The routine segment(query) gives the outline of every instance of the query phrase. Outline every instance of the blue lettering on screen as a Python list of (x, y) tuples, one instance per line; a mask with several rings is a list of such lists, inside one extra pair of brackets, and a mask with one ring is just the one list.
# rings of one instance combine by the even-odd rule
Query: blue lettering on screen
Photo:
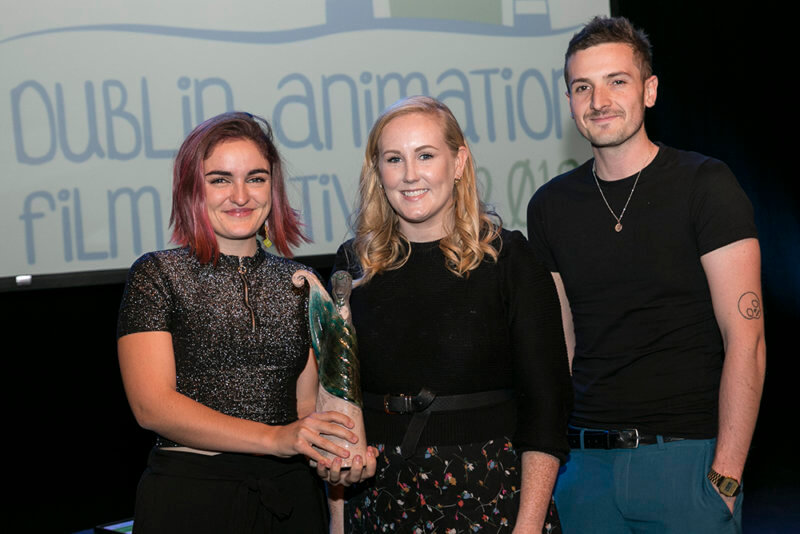
[[(127, 197), (130, 201), (130, 237), (133, 253), (138, 256), (146, 250), (163, 249), (165, 242), (160, 199), (158, 191), (149, 185), (136, 190), (127, 187), (107, 191), (108, 235), (107, 246), (96, 250), (87, 250), (84, 226), (84, 215), (80, 192), (78, 188), (59, 190), (55, 196), (51, 192), (42, 190), (29, 193), (23, 201), (23, 208), (19, 219), (23, 220), (27, 262), (30, 266), (36, 263), (37, 250), (53, 247), (52, 237), (53, 229), (59, 222), (61, 227), (63, 259), (68, 263), (75, 261), (94, 261), (119, 257), (119, 242), (121, 237), (118, 231), (117, 203), (120, 198)], [(153, 227), (153, 234), (144, 239), (142, 233), (143, 223)], [(146, 197), (150, 200), (149, 204), (140, 202)], [(60, 207), (60, 222), (57, 212)]]
[[(24, 198), (19, 219), (23, 222), (27, 264), (37, 264), (37, 253), (55, 247), (51, 236), (61, 234), (61, 251), (65, 263), (112, 259), (131, 252), (137, 256), (148, 250), (163, 249), (167, 238), (162, 212), (162, 203), (158, 190), (151, 186), (144, 186), (137, 189), (126, 187), (106, 191), (106, 203), (91, 203), (94, 210), (106, 208), (108, 239), (89, 250), (84, 227), (85, 214), (80, 190), (63, 188), (54, 193), (44, 190), (33, 191)], [(339, 242), (347, 236), (335, 234), (335, 228), (348, 228), (352, 214), (340, 179), (336, 173), (323, 173), (291, 177), (290, 181), (300, 184), (302, 214), (305, 232), (315, 243)], [(512, 226), (525, 226), (525, 203), (535, 190), (556, 174), (560, 174), (575, 167), (579, 164), (573, 159), (562, 160), (555, 168), (555, 172), (550, 174), (547, 161), (543, 160), (536, 166), (526, 159), (511, 163), (505, 182)], [(489, 202), (493, 179), (490, 170), (480, 166), (475, 172), (485, 201)], [(130, 225), (119, 225), (127, 213), (130, 218)], [(319, 211), (311, 208), (321, 204)]]
[[(350, 221), (350, 209), (338, 176), (334, 174), (324, 174), (298, 176), (290, 178), (291, 181), (299, 182), (301, 186), (302, 204), (301, 212), (303, 217), (304, 230), (312, 241), (321, 242), (320, 238), (314, 236), (315, 221), (312, 208), (312, 199), (320, 193), (322, 197), (322, 216), (325, 233), (324, 240), (329, 243), (333, 241), (333, 219), (335, 213), (338, 219), (343, 220), (345, 225)], [(330, 194), (332, 188), (336, 198), (337, 204), (332, 205)]]
[[(542, 140), (554, 135), (558, 140), (563, 137), (561, 109), (559, 102), (561, 69), (553, 69), (547, 78), (540, 69), (529, 68), (516, 75), (511, 68), (490, 68), (467, 71), (451, 68), (440, 73), (433, 83), (421, 72), (376, 74), (364, 71), (358, 77), (340, 73), (321, 75), (318, 85), (304, 73), (290, 73), (280, 79), (277, 85), (280, 95), (272, 113), (272, 123), (276, 137), (281, 146), (293, 149), (312, 148), (319, 151), (338, 149), (340, 143), (359, 148), (365, 143), (366, 135), (361, 133), (370, 130), (377, 114), (398, 99), (416, 94), (433, 96), (445, 102), (459, 118), (465, 134), (471, 143), (480, 143), (484, 138), (490, 143), (516, 140), (519, 132), (531, 140)], [(334, 124), (345, 131), (346, 137), (338, 139), (334, 136)], [(497, 116), (505, 117), (506, 129), (502, 132), (498, 130)], [(334, 104), (333, 92), (340, 97)], [(475, 94), (482, 94), (484, 98), (477, 100)]]
[[(277, 89), (282, 93), (273, 107), (272, 124), (280, 147), (295, 149), (336, 150), (340, 143), (361, 148), (377, 114), (397, 99), (414, 94), (431, 95), (447, 103), (462, 122), (461, 126), (471, 143), (516, 140), (520, 131), (528, 139), (541, 140), (553, 135), (560, 140), (563, 134), (559, 91), (561, 69), (553, 69), (548, 78), (537, 68), (529, 68), (516, 75), (510, 68), (489, 68), (467, 71), (451, 68), (438, 75), (433, 84), (420, 72), (375, 74), (363, 71), (358, 77), (340, 73), (321, 75), (317, 85), (304, 73), (289, 73), (278, 81)], [(105, 80), (100, 83), (99, 100), (96, 84), (90, 81), (83, 83), (83, 116), (66, 118), (65, 92), (75, 90), (55, 82), (51, 92), (40, 82), (33, 80), (23, 82), (10, 90), (16, 161), (29, 165), (39, 165), (53, 161), (58, 153), (73, 163), (82, 163), (92, 158), (126, 160), (141, 157), (149, 159), (170, 159), (177, 147), (155, 146), (153, 131), (160, 126), (153, 121), (150, 87), (147, 78), (141, 78), (136, 88), (130, 88), (118, 79)], [(191, 80), (180, 76), (176, 86), (185, 93), (194, 87), (193, 95), (180, 94), (180, 116), (165, 119), (176, 119), (186, 135), (195, 125), (220, 112), (234, 110), (234, 93), (230, 83), (218, 77)], [(45, 146), (26, 147), (25, 129), (47, 132)], [(129, 94), (138, 91), (141, 105), (129, 105)], [(224, 102), (223, 109), (209, 110), (206, 101)], [(347, 138), (335, 139), (334, 125), (346, 131)], [(505, 116), (505, 131), (498, 130), (497, 116)], [(105, 140), (100, 137), (100, 120), (105, 129)], [(87, 131), (78, 138), (71, 137), (75, 131)], [(129, 140), (124, 146), (121, 139)]]
[[(366, 133), (382, 109), (399, 98), (413, 94), (429, 94), (446, 102), (453, 110), (471, 142), (491, 144), (525, 138), (535, 141), (550, 137), (561, 138), (563, 118), (559, 101), (561, 69), (544, 72), (533, 67), (518, 71), (509, 68), (487, 67), (467, 71), (451, 67), (430, 78), (420, 72), (392, 72), (328, 73), (315, 78), (299, 72), (286, 74), (275, 84), (279, 93), (270, 119), (280, 148), (331, 151), (346, 147), (364, 147)], [(117, 79), (86, 81), (77, 86), (59, 82), (48, 85), (36, 80), (25, 80), (10, 90), (14, 149), (18, 163), (34, 166), (44, 165), (60, 157), (77, 165), (95, 159), (171, 159), (178, 147), (159, 145), (153, 135), (171, 121), (171, 129), (187, 133), (208, 116), (234, 109), (234, 87), (220, 77), (192, 78), (183, 75), (176, 79), (177, 95), (153, 94), (151, 81), (142, 76), (133, 83)], [(32, 191), (23, 199), (19, 219), (23, 222), (27, 263), (32, 265), (45, 248), (45, 236), (60, 235), (64, 262), (97, 261), (164, 247), (166, 236), (161, 200), (155, 187), (134, 185), (107, 191), (105, 206), (93, 202), (91, 209), (107, 209), (109, 238), (100, 245), (89, 245), (85, 235), (81, 192), (78, 187)], [(352, 214), (339, 177), (331, 171), (291, 178), (300, 186), (306, 232), (319, 243), (342, 239), (333, 229), (346, 227)], [(520, 199), (529, 197), (540, 181), (548, 179), (547, 168), (534, 171), (532, 165), (522, 160), (513, 165), (506, 179), (512, 227), (524, 224), (524, 210)], [(157, 115), (151, 110), (165, 98), (173, 98), (175, 115)], [(492, 174), (482, 167), (477, 171), (488, 201), (492, 191)], [(131, 225), (118, 225), (120, 209), (130, 203)], [(322, 209), (312, 213), (311, 205)]]
[[(128, 160), (142, 156), (148, 159), (171, 159), (178, 147), (155, 147), (153, 132), (157, 126), (152, 119), (150, 87), (144, 76), (134, 90), (120, 80), (112, 79), (102, 81), (99, 85), (100, 99), (98, 103), (96, 83), (87, 80), (83, 85), (84, 100), (83, 117), (72, 114), (68, 120), (64, 95), (75, 88), (65, 88), (62, 83), (55, 83), (51, 94), (42, 83), (35, 80), (24, 81), (11, 90), (12, 125), (17, 162), (29, 165), (39, 165), (53, 161), (58, 153), (70, 162), (81, 163), (93, 158), (108, 158), (114, 160)], [(193, 87), (194, 111), (191, 105), (192, 98), (185, 94), (180, 97), (181, 122), (184, 133), (188, 134), (194, 126), (211, 116), (234, 109), (233, 90), (225, 80), (217, 77), (191, 80), (182, 76), (178, 81), (178, 88), (187, 91)], [(47, 131), (45, 147), (26, 147), (26, 126), (29, 131)], [(132, 90), (138, 91), (142, 106), (129, 105), (129, 95)], [(206, 102), (213, 95), (215, 102), (224, 101), (223, 109), (207, 109)], [(70, 133), (83, 130), (87, 132), (78, 139), (70, 137)], [(46, 122), (35, 123), (32, 117), (46, 117)], [(100, 138), (100, 120), (105, 131), (105, 139)], [(133, 139), (123, 147), (119, 139)], [(76, 109), (76, 104), (70, 103), (71, 109)], [(70, 120), (81, 123), (71, 125)]]

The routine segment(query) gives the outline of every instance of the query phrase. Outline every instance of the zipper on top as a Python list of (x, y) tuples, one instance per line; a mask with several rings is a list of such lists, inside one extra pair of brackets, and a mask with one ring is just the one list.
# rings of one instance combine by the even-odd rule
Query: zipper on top
[(243, 283), (244, 295), (244, 303), (250, 313), (251, 319), (251, 328), (254, 333), (256, 329), (256, 319), (254, 311), (249, 301), (249, 287), (247, 277), (247, 267), (243, 263), (243, 258), (239, 256), (239, 265), (237, 270), (241, 278)]

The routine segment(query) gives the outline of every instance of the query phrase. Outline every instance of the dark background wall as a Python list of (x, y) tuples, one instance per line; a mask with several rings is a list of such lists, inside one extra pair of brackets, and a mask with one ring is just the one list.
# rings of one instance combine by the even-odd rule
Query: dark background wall
[(782, 14), (754, 7), (749, 11), (738, 10), (732, 2), (644, 2), (633, 0), (612, 1), (612, 12), (626, 16), (649, 33), (654, 51), (655, 72), (659, 76), (658, 99), (646, 122), (650, 137), (676, 147), (705, 153), (728, 163), (753, 203), (762, 251), (762, 270), (768, 362), (766, 383), (759, 421), (745, 473), (747, 495), (759, 490), (759, 503), (800, 493), (795, 470), (784, 463), (791, 455), (787, 441), (776, 437), (784, 434), (785, 424), (797, 416), (792, 394), (799, 369), (796, 344), (790, 342), (791, 332), (800, 325), (800, 229), (796, 180), (789, 168), (791, 125), (797, 113), (786, 106), (786, 79), (797, 48), (794, 31), (781, 23)]
[[(757, 14), (735, 10), (729, 2), (652, 2), (613, 0), (612, 13), (625, 15), (649, 32), (654, 48), (656, 73), (660, 78), (658, 102), (648, 115), (647, 126), (652, 138), (679, 148), (696, 150), (724, 160), (731, 166), (755, 206), (763, 254), (764, 298), (768, 348), (768, 372), (760, 419), (745, 474), (746, 488), (745, 513), (761, 503), (799, 492), (786, 429), (794, 417), (793, 390), (798, 369), (796, 347), (789, 344), (790, 332), (800, 324), (800, 232), (795, 177), (790, 175), (786, 158), (792, 154), (788, 140), (798, 112), (791, 106), (795, 83), (786, 78), (794, 65), (791, 30), (782, 28), (780, 13)], [(4, 449), (7, 462), (7, 484), (13, 495), (4, 524), (22, 520), (38, 525), (30, 531), (71, 532), (132, 515), (136, 485), (153, 437), (137, 427), (125, 401), (116, 361), (115, 334), (116, 313), (122, 290), (121, 282), (79, 287), (0, 293), (0, 312), (4, 339)], [(323, 272), (331, 258), (314, 258), (315, 266)]]

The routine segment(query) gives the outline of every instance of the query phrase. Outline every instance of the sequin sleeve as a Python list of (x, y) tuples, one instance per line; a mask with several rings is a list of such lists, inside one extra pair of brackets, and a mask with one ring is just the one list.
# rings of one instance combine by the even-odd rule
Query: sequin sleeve
[(154, 254), (150, 253), (143, 256), (134, 263), (129, 272), (119, 312), (117, 331), (117, 338), (133, 333), (151, 331), (171, 331), (173, 305), (168, 282), (162, 272), (160, 262)]

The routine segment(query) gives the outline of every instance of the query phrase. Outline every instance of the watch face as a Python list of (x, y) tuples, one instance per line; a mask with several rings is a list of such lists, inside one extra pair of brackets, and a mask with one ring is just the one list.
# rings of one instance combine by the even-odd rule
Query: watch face
[(735, 479), (724, 477), (719, 485), (720, 492), (724, 495), (730, 497), (736, 495), (739, 485)]

